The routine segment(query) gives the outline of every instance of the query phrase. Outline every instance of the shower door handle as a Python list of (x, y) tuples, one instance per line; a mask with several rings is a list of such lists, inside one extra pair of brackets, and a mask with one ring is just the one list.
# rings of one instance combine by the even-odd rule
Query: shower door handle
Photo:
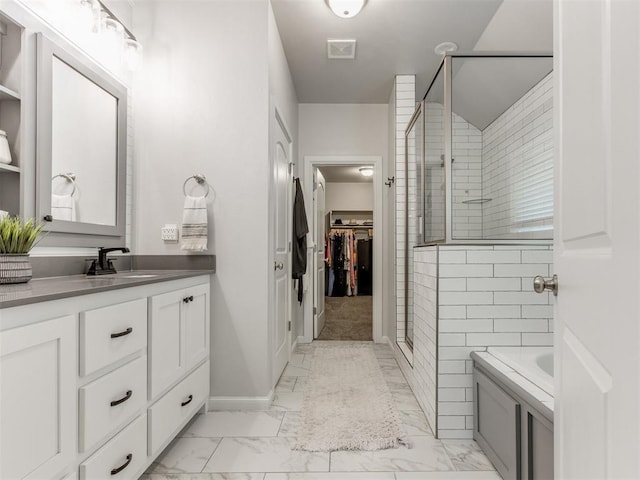
[(552, 278), (545, 278), (541, 276), (536, 276), (533, 281), (534, 291), (537, 293), (542, 293), (546, 290), (552, 291), (555, 297), (558, 293), (558, 277), (554, 274)]

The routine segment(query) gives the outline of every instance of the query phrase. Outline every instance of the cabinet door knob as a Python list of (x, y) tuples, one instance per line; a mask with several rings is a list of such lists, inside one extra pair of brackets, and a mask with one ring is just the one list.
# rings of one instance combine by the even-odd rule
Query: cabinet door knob
[(183, 299), (183, 303), (188, 303), (189, 301), (189, 297), (184, 297)]
[(192, 402), (193, 399), (193, 395), (189, 395), (187, 400), (183, 402), (181, 402), (181, 406), (185, 406)]
[(193, 296), (189, 296), (188, 298), (191, 303), (194, 299), (194, 297)]
[(110, 336), (110, 338), (117, 338), (128, 335), (128, 334), (132, 333), (133, 329), (130, 327), (125, 330), (121, 332), (113, 333)]
[(112, 469), (110, 473), (112, 476), (116, 475), (126, 468), (128, 467), (132, 460), (133, 456), (131, 453), (126, 456), (126, 462), (122, 465), (119, 467)]
[(113, 407), (121, 404), (125, 402), (131, 398), (132, 394), (132, 390), (128, 390), (125, 395), (125, 396), (117, 400), (111, 401), (109, 406)]
[(53, 220), (53, 216), (49, 214), (43, 217), (43, 220), (47, 222), (52, 222)]

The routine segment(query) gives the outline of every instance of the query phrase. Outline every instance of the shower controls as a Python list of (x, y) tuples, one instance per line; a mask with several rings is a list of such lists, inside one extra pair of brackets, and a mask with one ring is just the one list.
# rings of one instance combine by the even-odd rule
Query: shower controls
[(533, 281), (534, 291), (537, 293), (542, 293), (546, 290), (552, 291), (555, 297), (558, 293), (558, 277), (554, 274), (552, 278), (548, 279), (541, 276), (536, 276)]

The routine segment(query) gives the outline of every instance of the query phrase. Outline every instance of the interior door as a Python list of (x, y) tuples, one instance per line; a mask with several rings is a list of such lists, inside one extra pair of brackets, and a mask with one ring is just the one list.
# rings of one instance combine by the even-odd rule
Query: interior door
[(274, 355), (273, 368), (273, 380), (274, 384), (280, 376), (290, 358), (290, 335), (289, 331), (290, 293), (290, 273), (289, 244), (291, 237), (289, 225), (292, 215), (290, 204), (290, 198), (292, 187), (290, 168), (292, 145), (291, 139), (279, 115), (276, 110), (271, 143), (272, 165), (272, 221), (271, 229), (273, 252), (272, 305), (272, 342)]
[(315, 250), (315, 258), (314, 307), (314, 338), (318, 338), (324, 326), (325, 320), (325, 263), (324, 259), (325, 255), (325, 192), (325, 180), (321, 172), (315, 168), (314, 173), (314, 218)]
[(639, 294), (640, 168), (639, 148), (640, 128), (640, 3), (635, 0), (580, 0), (554, 2), (556, 159), (556, 229), (555, 268), (560, 282), (555, 311), (556, 326), (555, 477), (563, 479), (605, 479), (640, 478), (639, 447)]

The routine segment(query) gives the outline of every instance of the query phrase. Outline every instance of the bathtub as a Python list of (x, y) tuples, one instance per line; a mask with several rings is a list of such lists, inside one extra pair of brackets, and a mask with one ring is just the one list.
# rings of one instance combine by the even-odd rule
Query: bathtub
[(553, 397), (554, 393), (553, 362), (553, 347), (489, 347), (487, 351), (489, 353), (530, 381), (548, 394)]

